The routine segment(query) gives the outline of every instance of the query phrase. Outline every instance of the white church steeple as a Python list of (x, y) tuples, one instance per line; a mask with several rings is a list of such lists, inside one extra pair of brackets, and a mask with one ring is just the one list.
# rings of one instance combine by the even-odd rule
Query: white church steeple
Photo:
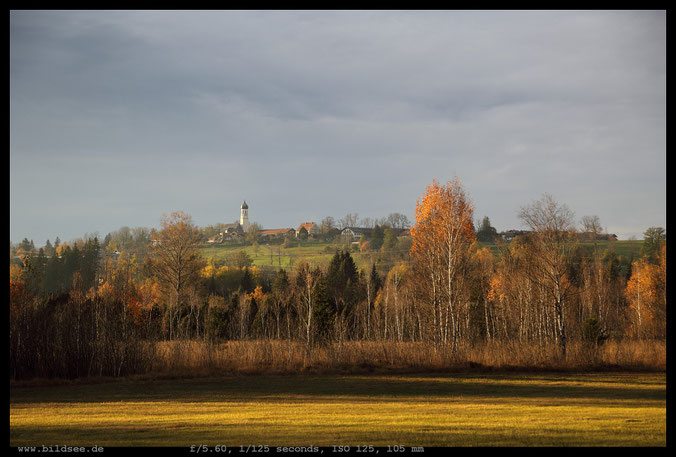
[(244, 232), (248, 232), (247, 231), (250, 225), (248, 217), (248, 206), (246, 202), (245, 200), (241, 206), (240, 223)]

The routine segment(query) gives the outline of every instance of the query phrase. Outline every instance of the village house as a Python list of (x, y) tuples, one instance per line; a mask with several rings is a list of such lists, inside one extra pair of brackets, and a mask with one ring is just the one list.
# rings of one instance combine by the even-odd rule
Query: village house
[(322, 232), (320, 228), (316, 223), (312, 222), (303, 222), (296, 230), (296, 238), (299, 235), (302, 228), (305, 228), (309, 236), (313, 236), (318, 234)]
[(262, 238), (281, 237), (296, 237), (296, 231), (292, 228), (283, 228), (281, 229), (271, 229), (261, 230), (258, 235)]
[(373, 229), (369, 228), (353, 227), (345, 227), (341, 232), (341, 236), (354, 240), (359, 240), (363, 236), (370, 237), (371, 233), (372, 233)]
[[(240, 208), (240, 218), (239, 222), (224, 225), (224, 229), (219, 233), (208, 238), (206, 243), (213, 244), (219, 244), (228, 241), (241, 241), (244, 237), (247, 231), (251, 225), (248, 216), (248, 204), (244, 200)], [(268, 239), (276, 237), (298, 237), (302, 228), (306, 230), (311, 237), (321, 233), (320, 227), (315, 222), (304, 222), (296, 229), (291, 228), (263, 229), (259, 231), (259, 236), (263, 239)]]
[(526, 233), (530, 233), (530, 231), (520, 230), (516, 230), (512, 229), (512, 230), (505, 231), (498, 234), (504, 241), (511, 241), (518, 236), (522, 236), (528, 234)]

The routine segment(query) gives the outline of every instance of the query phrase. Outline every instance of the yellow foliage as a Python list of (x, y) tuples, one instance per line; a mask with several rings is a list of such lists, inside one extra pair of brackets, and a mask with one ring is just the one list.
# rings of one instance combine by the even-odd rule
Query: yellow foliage
[(625, 296), (629, 302), (629, 306), (632, 311), (633, 317), (633, 330), (637, 335), (642, 336), (654, 323), (655, 317), (661, 309), (667, 303), (661, 303), (665, 294), (661, 293), (663, 286), (666, 282), (666, 268), (663, 270), (662, 266), (666, 267), (666, 260), (662, 260), (661, 265), (652, 264), (643, 258), (632, 263), (632, 274), (625, 288)]
[(97, 291), (97, 295), (105, 299), (109, 299), (113, 297), (115, 294), (115, 288), (108, 282), (110, 281), (105, 281), (103, 284), (98, 287)]
[(23, 272), (22, 268), (18, 265), (14, 264), (10, 264), (10, 281), (12, 281), (16, 282), (21, 280)]
[(202, 269), (200, 273), (201, 277), (205, 278), (209, 278), (213, 276), (215, 276), (216, 271), (217, 271), (215, 267), (213, 265), (209, 264)]
[(489, 281), (489, 291), (487, 295), (487, 299), (492, 302), (501, 302), (504, 300), (505, 296), (503, 288), (504, 284), (500, 276), (493, 276)]
[(58, 256), (60, 257), (68, 245), (66, 242), (64, 242), (60, 245), (55, 247), (55, 251), (57, 255)]
[(248, 295), (249, 299), (254, 300), (258, 303), (263, 303), (265, 299), (267, 294), (264, 294), (261, 286), (257, 286), (254, 291)]
[(149, 279), (146, 279), (143, 284), (139, 287), (138, 292), (142, 306), (147, 309), (149, 309), (157, 305), (161, 298), (161, 294), (160, 285), (156, 282)]

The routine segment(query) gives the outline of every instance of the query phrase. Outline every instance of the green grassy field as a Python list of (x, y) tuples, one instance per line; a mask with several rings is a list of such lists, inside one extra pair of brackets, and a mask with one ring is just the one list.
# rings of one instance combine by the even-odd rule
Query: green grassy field
[[(584, 246), (592, 248), (595, 247), (602, 253), (607, 249), (615, 252), (616, 255), (623, 256), (628, 259), (638, 259), (643, 255), (642, 251), (643, 247), (643, 241), (641, 240), (632, 241), (628, 240), (621, 240), (619, 241), (597, 241), (595, 246), (593, 242), (585, 241), (581, 243)], [(486, 243), (484, 246), (489, 248), (494, 255), (500, 256), (500, 249), (499, 245)]]
[[(263, 267), (282, 267), (288, 270), (301, 261), (307, 261), (310, 265), (325, 267), (329, 264), (336, 250), (343, 248), (333, 243), (325, 243), (321, 242), (313, 243), (308, 242), (298, 246), (285, 248), (281, 245), (266, 245), (262, 244), (257, 247), (238, 244), (226, 244), (200, 248), (202, 256), (209, 261), (223, 261), (229, 256), (241, 250), (245, 251), (251, 258), (254, 266)], [(362, 254), (352, 249), (351, 253), (358, 268), (370, 267), (377, 254)]]
[[(275, 245), (269, 246), (262, 244), (257, 247), (240, 244), (226, 244), (201, 248), (200, 250), (205, 259), (209, 261), (222, 261), (239, 250), (243, 250), (252, 258), (254, 266), (263, 267), (282, 267), (288, 270), (302, 260), (307, 261), (310, 265), (325, 267), (329, 264), (336, 249), (342, 248), (335, 243), (313, 242), (306, 242), (299, 246), (285, 248), (281, 245)], [(636, 259), (641, 257), (643, 241), (628, 241), (624, 240), (611, 242), (607, 241), (598, 241), (596, 246), (602, 252), (606, 249), (614, 251), (617, 255), (621, 255), (628, 259)], [(362, 253), (352, 250), (351, 253), (358, 268), (368, 269), (377, 257), (378, 253)], [(485, 244), (495, 256), (500, 256), (500, 247), (495, 244)], [(585, 246), (593, 246), (592, 242), (583, 242)], [(392, 267), (393, 262), (389, 262), (387, 266)]]
[(10, 388), (10, 445), (188, 446), (198, 444), (237, 446), (251, 444), (317, 446), (347, 445), (460, 446), (666, 446), (666, 374), (551, 374), (526, 374), (497, 374), (326, 376), (269, 376), (115, 382), (98, 384)]

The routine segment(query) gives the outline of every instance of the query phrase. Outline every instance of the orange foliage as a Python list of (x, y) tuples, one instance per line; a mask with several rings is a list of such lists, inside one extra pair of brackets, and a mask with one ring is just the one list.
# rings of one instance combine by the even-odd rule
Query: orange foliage
[(161, 298), (161, 291), (160, 286), (157, 282), (147, 279), (138, 289), (138, 294), (143, 307), (145, 310), (149, 310), (158, 305)]
[(23, 269), (18, 265), (14, 264), (10, 264), (10, 282), (13, 281), (20, 281), (23, 275)]
[(55, 251), (58, 257), (61, 257), (62, 254), (68, 245), (65, 241), (61, 245), (57, 246), (55, 246)]
[(249, 300), (253, 300), (257, 303), (263, 303), (267, 295), (263, 293), (262, 288), (261, 286), (257, 286), (254, 291), (248, 295)]
[(495, 276), (490, 279), (489, 284), (489, 291), (487, 295), (487, 299), (492, 302), (500, 302), (504, 300), (505, 296), (503, 289), (504, 284), (500, 276)]
[(666, 303), (666, 294), (664, 289), (666, 282), (666, 256), (664, 256), (656, 266), (645, 259), (636, 260), (632, 264), (632, 274), (625, 288), (625, 294), (632, 312), (632, 329), (635, 336), (655, 336), (650, 334), (656, 324), (655, 319), (662, 316)]
[(25, 285), (24, 281), (20, 280), (10, 280), (10, 317), (12, 318), (16, 317), (24, 306), (29, 303), (32, 297)]
[(412, 254), (423, 254), (430, 249), (456, 247), (463, 244), (470, 243), (475, 240), (475, 236), (473, 224), (473, 208), (467, 197), (460, 181), (456, 178), (448, 182), (446, 186), (442, 186), (435, 180), (428, 186), (421, 200), (417, 200), (415, 213), (416, 225), (411, 228), (412, 246)]

